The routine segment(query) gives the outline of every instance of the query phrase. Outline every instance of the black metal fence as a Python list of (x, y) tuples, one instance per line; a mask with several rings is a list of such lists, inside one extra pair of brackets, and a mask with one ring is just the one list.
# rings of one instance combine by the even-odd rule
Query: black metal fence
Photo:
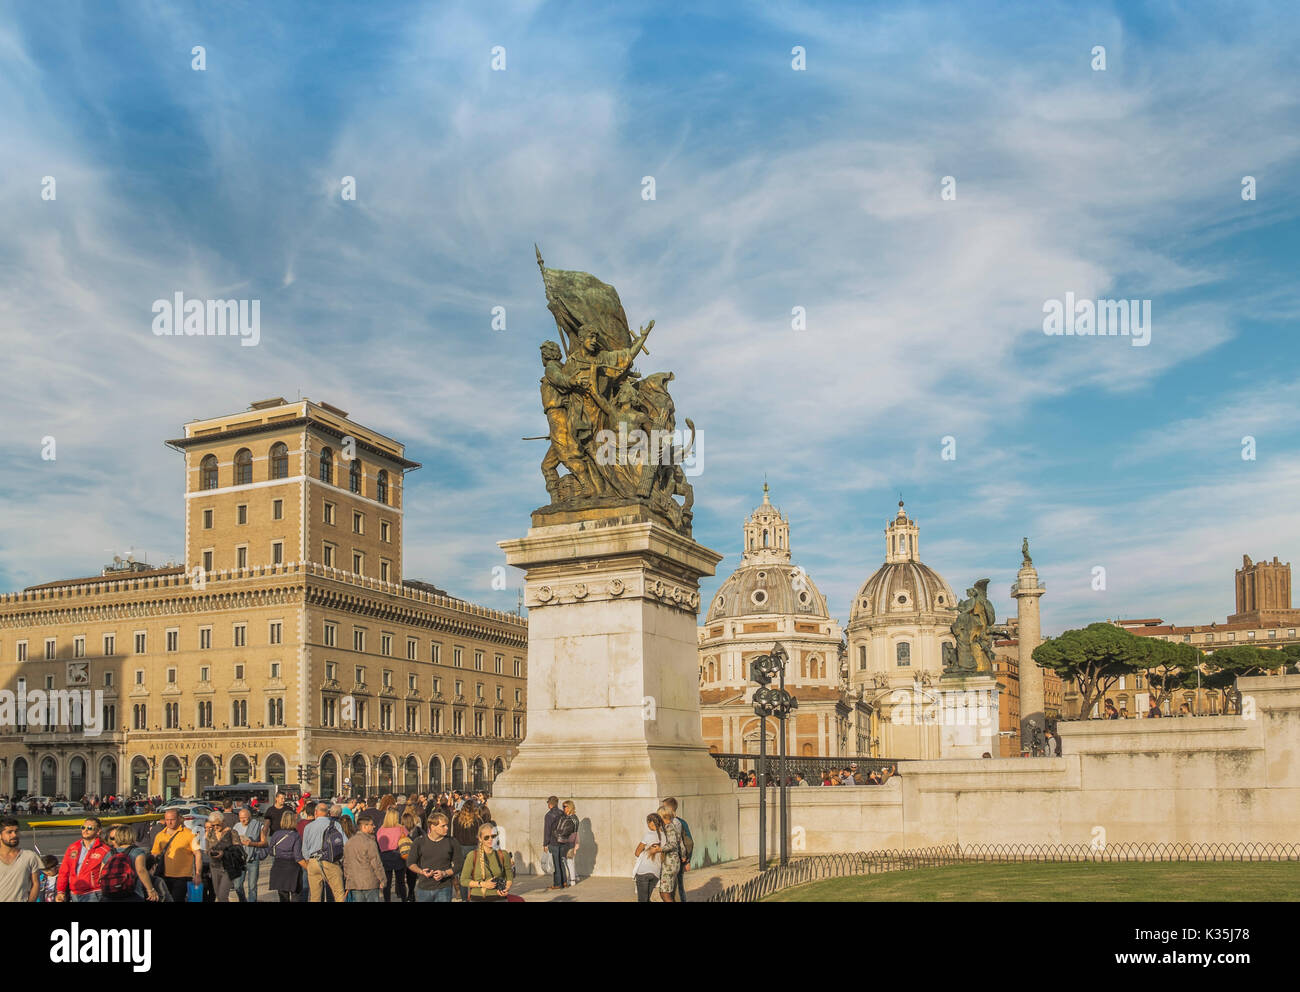
[[(787, 774), (792, 777), (801, 773), (810, 786), (822, 784), (824, 773), (832, 772), (838, 775), (844, 768), (856, 765), (856, 770), (865, 780), (872, 771), (879, 773), (897, 764), (898, 759), (860, 756), (830, 757), (786, 755)], [(734, 781), (738, 779), (741, 773), (757, 772), (758, 754), (712, 753), (713, 757), (720, 768)], [(770, 785), (777, 785), (778, 756), (768, 753), (766, 767)]]
[(985, 863), (1248, 862), (1277, 861), (1300, 861), (1300, 844), (1271, 843), (1179, 844), (1113, 844), (1097, 849), (1087, 845), (954, 845), (902, 851), (889, 850), (812, 856), (793, 861), (785, 867), (771, 868), (746, 882), (721, 891), (706, 901), (730, 903), (756, 902), (780, 890), (825, 879), (862, 876), (922, 868)]

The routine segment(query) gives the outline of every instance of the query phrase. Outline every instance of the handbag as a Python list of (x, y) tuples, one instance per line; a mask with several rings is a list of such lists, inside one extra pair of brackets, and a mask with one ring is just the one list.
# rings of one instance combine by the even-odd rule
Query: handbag
[(203, 900), (203, 884), (191, 881), (187, 883), (187, 901), (193, 903), (201, 903)]

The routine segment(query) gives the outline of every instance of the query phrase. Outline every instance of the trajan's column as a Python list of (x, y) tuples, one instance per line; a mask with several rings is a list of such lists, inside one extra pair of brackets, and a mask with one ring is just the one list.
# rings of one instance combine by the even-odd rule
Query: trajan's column
[(1039, 599), (1045, 592), (1028, 552), (1028, 539), (1025, 537), (1022, 547), (1023, 562), (1010, 593), (1017, 602), (1017, 623), (1020, 700), (1020, 739), (1022, 751), (1029, 748), (1034, 738), (1034, 727), (1038, 728), (1040, 736), (1045, 728), (1045, 695), (1043, 670), (1033, 661), (1032, 652), (1041, 642), (1041, 632)]
[(534, 511), (526, 537), (500, 542), (510, 564), (525, 570), (525, 600), (529, 609), (527, 734), (510, 766), (495, 782), (491, 806), (500, 822), (513, 826), (506, 843), (528, 869), (540, 861), (547, 796), (575, 800), (580, 825), (576, 869), (579, 875), (631, 876), (634, 850), (661, 798), (674, 796), (692, 831), (695, 864), (735, 859), (738, 852), (738, 804), (733, 783), (711, 758), (701, 734), (697, 621), (700, 577), (712, 574), (722, 556), (696, 543), (691, 536), (693, 491), (686, 474), (696, 430), (676, 434), (675, 406), (667, 388), (673, 372), (639, 375), (633, 361), (644, 352), (653, 321), (633, 337), (615, 289), (586, 273), (547, 269), (537, 254), (560, 341), (541, 344), (541, 397), (549, 432), (541, 469), (551, 503)]

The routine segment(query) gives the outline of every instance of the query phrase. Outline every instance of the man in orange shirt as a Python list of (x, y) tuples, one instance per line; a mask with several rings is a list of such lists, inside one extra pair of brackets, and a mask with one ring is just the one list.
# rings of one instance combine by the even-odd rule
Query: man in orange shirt
[(201, 848), (199, 838), (191, 831), (182, 825), (179, 811), (174, 808), (164, 811), (164, 829), (155, 837), (151, 853), (162, 858), (163, 866), (163, 876), (173, 902), (187, 902), (187, 882), (201, 883)]

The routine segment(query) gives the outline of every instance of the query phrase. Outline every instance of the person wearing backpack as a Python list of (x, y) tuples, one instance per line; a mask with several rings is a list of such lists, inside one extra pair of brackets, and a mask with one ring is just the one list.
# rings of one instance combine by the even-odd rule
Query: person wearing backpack
[(239, 821), (233, 829), (245, 860), (243, 873), (236, 881), (234, 890), (239, 902), (256, 902), (261, 864), (269, 855), (270, 847), (266, 835), (266, 821), (260, 818), (255, 818), (251, 807), (243, 807), (238, 812)]
[(281, 827), (273, 833), (270, 842), (271, 862), (269, 887), (276, 892), (280, 903), (293, 902), (301, 886), (302, 873), (306, 871), (308, 864), (302, 855), (301, 837), (288, 816), (280, 820)]
[(307, 872), (310, 902), (322, 902), (324, 897), (323, 886), (327, 883), (335, 902), (344, 903), (345, 892), (342, 868), (343, 852), (347, 839), (338, 821), (329, 815), (329, 804), (323, 802), (316, 804), (315, 817), (303, 832), (302, 850), (307, 862)]
[(148, 852), (135, 844), (135, 832), (131, 826), (123, 824), (115, 827), (109, 832), (113, 852), (103, 863), (100, 873), (101, 900), (105, 902), (159, 902), (160, 898), (147, 868)]

